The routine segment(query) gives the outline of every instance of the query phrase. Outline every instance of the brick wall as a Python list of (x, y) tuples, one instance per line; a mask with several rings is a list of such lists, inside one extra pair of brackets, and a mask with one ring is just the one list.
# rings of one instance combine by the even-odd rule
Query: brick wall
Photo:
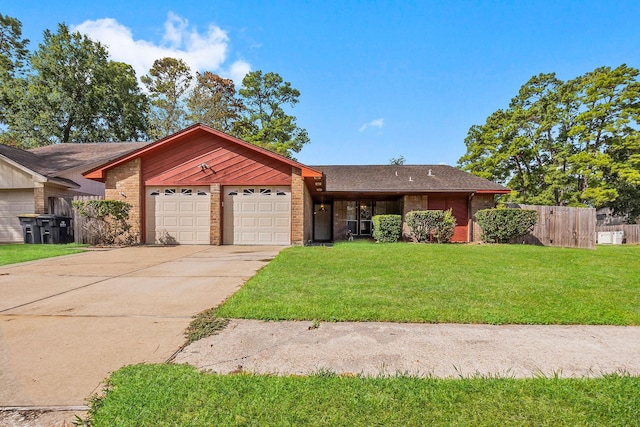
[(210, 245), (221, 245), (222, 228), (221, 230), (222, 223), (221, 218), (222, 213), (221, 210), (221, 188), (220, 184), (210, 184), (210, 191), (211, 196), (210, 207)]
[(138, 242), (145, 241), (142, 237), (142, 204), (143, 198), (141, 182), (141, 163), (140, 159), (135, 159), (131, 161), (107, 171), (105, 186), (105, 199), (123, 201), (132, 205), (129, 220), (132, 227), (132, 232), (138, 236)]
[(406, 222), (406, 213), (413, 211), (420, 211), (428, 209), (428, 195), (405, 195), (403, 198), (403, 209), (402, 213), (403, 219), (402, 233), (404, 238), (408, 239), (410, 234), (409, 228)]
[(478, 194), (473, 196), (471, 202), (471, 208), (469, 225), (471, 229), (469, 233), (470, 237), (470, 241), (475, 242), (480, 242), (481, 229), (479, 225), (475, 219), (475, 215), (479, 210), (493, 208), (495, 207), (495, 196), (492, 194)]
[(304, 228), (305, 224), (304, 211), (305, 206), (304, 193), (304, 189), (305, 185), (299, 168), (292, 167), (291, 203), (291, 245), (303, 245), (305, 241), (305, 232)]
[(347, 216), (347, 201), (342, 200), (338, 200), (333, 202), (333, 239), (337, 241), (340, 240), (346, 240), (347, 236), (347, 224), (346, 220)]
[(314, 211), (313, 200), (309, 191), (306, 185), (303, 185), (304, 195), (304, 241), (309, 242), (313, 240), (313, 213)]

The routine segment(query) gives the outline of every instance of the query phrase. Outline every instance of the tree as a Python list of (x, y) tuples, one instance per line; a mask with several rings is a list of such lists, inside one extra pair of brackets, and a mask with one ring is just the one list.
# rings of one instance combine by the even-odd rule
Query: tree
[(392, 165), (403, 165), (405, 164), (405, 160), (404, 156), (401, 155), (397, 158), (392, 158), (389, 160), (389, 164)]
[(276, 73), (270, 72), (264, 74), (260, 71), (255, 71), (247, 74), (243, 80), (242, 87), (239, 91), (241, 99), (245, 107), (243, 114), (234, 127), (234, 133), (239, 137), (258, 146), (268, 149), (286, 157), (292, 158), (292, 152), (299, 152), (309, 140), (306, 130), (297, 126), (295, 116), (287, 115), (282, 106), (294, 107), (301, 93), (296, 89), (291, 87), (290, 82), (284, 82), (283, 78)]
[(29, 40), (22, 38), (22, 25), (20, 21), (14, 18), (0, 14), (0, 123), (6, 123), (5, 113), (12, 110), (15, 103), (15, 96), (22, 91), (23, 80), (19, 78), (25, 72), (25, 65), (28, 60), (28, 52), (27, 48)]
[(77, 32), (71, 34), (66, 24), (59, 24), (57, 34), (45, 30), (42, 44), (30, 59), (31, 71), (24, 80), (25, 91), (14, 99), (14, 108), (7, 112), (8, 133), (23, 147), (39, 146), (54, 143), (114, 141), (131, 138), (136, 139), (146, 132), (144, 115), (146, 106), (146, 98), (141, 94), (132, 68), (123, 64), (112, 63), (108, 59), (108, 52), (102, 45)]
[(534, 76), (522, 87), (507, 109), (497, 111), (488, 117), (484, 125), (475, 125), (471, 127), (465, 140), (467, 151), (458, 163), (465, 170), (482, 177), (502, 183), (513, 190), (508, 200), (533, 204), (578, 206), (611, 207), (618, 212), (622, 209), (630, 210), (628, 202), (622, 203), (621, 194), (626, 194), (625, 199), (630, 199), (640, 184), (640, 84), (638, 80), (638, 70), (622, 65), (614, 69), (603, 67), (566, 82), (557, 79), (553, 73)]
[(201, 74), (196, 72), (196, 85), (191, 92), (186, 103), (189, 111), (188, 118), (191, 123), (201, 123), (227, 133), (232, 133), (234, 124), (239, 118), (243, 107), (242, 103), (236, 96), (235, 85), (231, 79), (225, 79), (208, 71)]
[(149, 116), (149, 136), (153, 139), (159, 139), (185, 128), (187, 114), (185, 102), (185, 96), (190, 86), (192, 76), (190, 68), (183, 60), (174, 58), (163, 58), (155, 61), (148, 74), (140, 78), (150, 93), (152, 107)]

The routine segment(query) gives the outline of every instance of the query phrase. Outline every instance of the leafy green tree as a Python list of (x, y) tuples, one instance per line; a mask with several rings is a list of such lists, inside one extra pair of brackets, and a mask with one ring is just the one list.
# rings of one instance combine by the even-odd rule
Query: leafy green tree
[(14, 18), (0, 14), (0, 123), (6, 123), (5, 113), (12, 110), (15, 103), (15, 97), (19, 93), (23, 91), (24, 83), (22, 77), (25, 71), (25, 66), (28, 60), (28, 47), (29, 40), (22, 38), (22, 23), (18, 20)]
[(305, 144), (309, 142), (307, 131), (297, 126), (295, 116), (288, 115), (284, 110), (284, 106), (294, 107), (299, 101), (300, 92), (276, 73), (270, 72), (255, 71), (247, 74), (243, 80), (242, 87), (239, 91), (240, 97), (245, 107), (243, 114), (235, 124), (234, 129), (236, 136), (256, 145), (270, 150), (287, 157), (292, 158), (292, 152), (299, 152)]
[(181, 59), (167, 57), (155, 61), (148, 74), (140, 78), (150, 93), (151, 109), (149, 116), (149, 136), (153, 139), (159, 139), (183, 129), (186, 123), (187, 113), (185, 98), (193, 78), (189, 66)]
[(54, 143), (116, 141), (124, 139), (136, 139), (145, 134), (145, 118), (146, 98), (141, 94), (132, 67), (108, 61), (108, 52), (102, 45), (77, 32), (72, 34), (65, 24), (59, 24), (57, 33), (46, 30), (40, 47), (30, 58), (31, 69), (24, 81), (25, 91), (14, 99), (14, 108), (7, 112), (6, 119), (9, 134), (23, 147), (41, 146)]
[(225, 79), (208, 71), (201, 74), (196, 72), (196, 84), (189, 96), (187, 102), (187, 106), (189, 111), (188, 118), (191, 123), (201, 123), (221, 131), (228, 133), (232, 133), (234, 124), (239, 118), (243, 107), (242, 103), (236, 96), (236, 91), (234, 83), (231, 79)]
[(396, 158), (392, 158), (389, 160), (389, 164), (392, 165), (403, 165), (405, 164), (405, 160), (404, 156), (400, 155), (400, 156)]
[(639, 133), (640, 85), (638, 81), (638, 70), (622, 65), (614, 69), (602, 67), (567, 82), (560, 81), (553, 73), (534, 76), (523, 86), (506, 109), (497, 111), (488, 117), (484, 125), (475, 125), (471, 127), (465, 140), (467, 151), (458, 163), (465, 170), (482, 177), (502, 183), (513, 190), (507, 200), (532, 204), (603, 207), (608, 205), (618, 211), (630, 208), (628, 203), (621, 203), (620, 199), (623, 192), (630, 198), (640, 184), (640, 142)]

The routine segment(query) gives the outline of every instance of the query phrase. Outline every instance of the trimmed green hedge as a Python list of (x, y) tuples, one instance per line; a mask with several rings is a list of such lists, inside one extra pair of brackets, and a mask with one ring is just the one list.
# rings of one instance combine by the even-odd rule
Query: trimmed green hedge
[(376, 215), (372, 218), (374, 230), (373, 231), (373, 236), (376, 241), (381, 242), (397, 242), (400, 238), (402, 230), (402, 215), (389, 214), (391, 215)]
[(478, 211), (475, 216), (481, 228), (481, 240), (488, 243), (508, 243), (515, 239), (523, 236), (530, 232), (538, 221), (538, 215), (537, 211), (533, 210), (506, 208), (496, 208), (494, 209), (487, 209)]
[(447, 210), (439, 210), (411, 211), (406, 214), (406, 221), (411, 233), (411, 237), (418, 242), (425, 242), (446, 243), (450, 242), (453, 236), (456, 224), (456, 220), (452, 213), (451, 209)]

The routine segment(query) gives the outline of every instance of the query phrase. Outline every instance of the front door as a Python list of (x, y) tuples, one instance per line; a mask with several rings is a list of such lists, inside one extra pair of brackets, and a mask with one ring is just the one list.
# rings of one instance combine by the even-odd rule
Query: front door
[(331, 205), (326, 205), (323, 203), (319, 204), (314, 204), (314, 241), (331, 241), (331, 228), (332, 222)]

